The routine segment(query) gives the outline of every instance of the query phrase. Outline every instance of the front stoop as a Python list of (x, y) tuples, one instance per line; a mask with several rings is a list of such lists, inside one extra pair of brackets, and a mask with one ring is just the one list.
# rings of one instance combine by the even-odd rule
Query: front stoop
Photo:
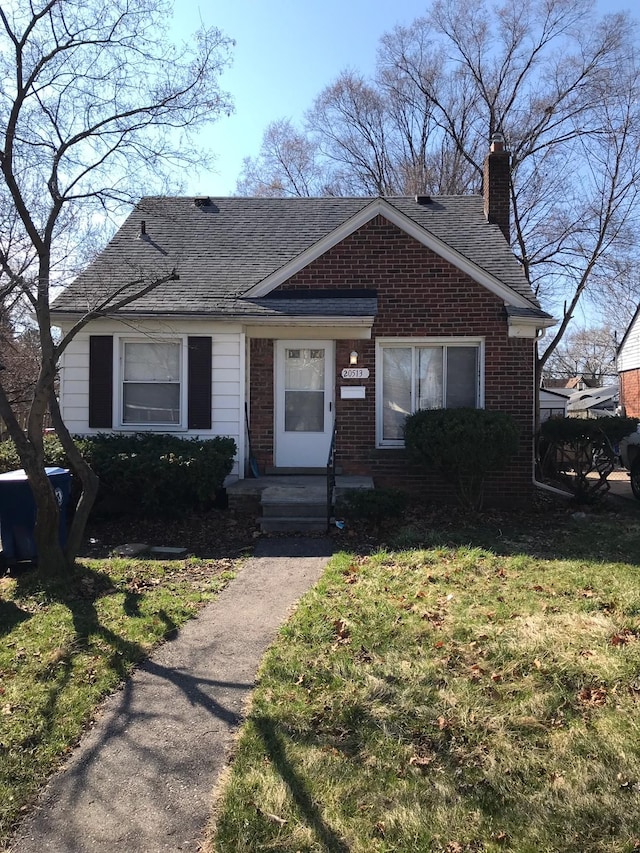
[[(292, 475), (269, 475), (256, 478), (247, 478), (226, 484), (226, 488), (230, 507), (241, 506), (247, 502), (260, 501), (261, 516), (258, 520), (261, 530), (267, 533), (276, 532), (299, 533), (325, 532), (327, 527), (327, 476), (298, 474)], [(337, 474), (335, 482), (335, 497), (355, 489), (374, 489), (372, 477)]]
[(262, 516), (259, 522), (262, 531), (267, 533), (284, 532), (296, 532), (300, 533), (325, 532), (327, 528), (327, 496), (326, 487), (295, 485), (273, 485), (262, 490), (261, 497)]

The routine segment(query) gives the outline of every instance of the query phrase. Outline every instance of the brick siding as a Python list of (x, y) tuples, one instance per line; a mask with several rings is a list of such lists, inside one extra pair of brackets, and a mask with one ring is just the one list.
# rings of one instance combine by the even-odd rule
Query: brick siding
[[(380, 336), (425, 337), (479, 336), (485, 338), (485, 408), (510, 412), (518, 421), (521, 431), (520, 451), (507, 472), (494, 477), (487, 485), (488, 502), (510, 504), (526, 501), (532, 490), (533, 351), (533, 340), (509, 338), (505, 310), (501, 300), (380, 215), (295, 275), (278, 289), (283, 290), (311, 288), (376, 289), (378, 296), (378, 313), (373, 326), (372, 340), (336, 340), (336, 372), (337, 460), (344, 473), (372, 475), (378, 486), (401, 486), (421, 491), (426, 497), (451, 498), (452, 490), (435, 476), (409, 468), (403, 448), (376, 448), (375, 425), (375, 338)], [(253, 448), (262, 464), (273, 464), (273, 343), (268, 340), (251, 341), (251, 409)], [(349, 353), (355, 349), (359, 353), (358, 366), (370, 368), (369, 380), (344, 381), (339, 372), (349, 364)], [(367, 398), (355, 400), (340, 399), (339, 387), (346, 384), (365, 385)]]
[(619, 373), (620, 389), (620, 404), (625, 407), (627, 417), (636, 417), (640, 418), (640, 369), (634, 369)]

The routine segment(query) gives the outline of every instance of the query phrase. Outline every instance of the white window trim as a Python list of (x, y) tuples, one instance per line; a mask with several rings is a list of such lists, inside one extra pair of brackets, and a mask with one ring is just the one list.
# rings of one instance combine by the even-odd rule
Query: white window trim
[[(114, 380), (113, 398), (117, 404), (116, 420), (118, 430), (130, 432), (178, 432), (187, 430), (188, 380), (188, 364), (187, 360), (188, 336), (172, 334), (153, 334), (145, 335), (114, 335), (114, 365), (113, 374)], [(124, 355), (124, 348), (126, 343), (175, 343), (180, 344), (180, 422), (176, 424), (161, 423), (151, 424), (143, 424), (125, 423), (123, 419)]]
[(376, 343), (375, 363), (376, 369), (376, 448), (404, 448), (404, 441), (400, 439), (383, 439), (383, 349), (390, 347), (408, 346), (412, 347), (431, 346), (474, 346), (478, 348), (478, 408), (484, 408), (485, 368), (485, 338), (478, 336), (457, 336), (453, 337), (385, 337), (377, 338)]

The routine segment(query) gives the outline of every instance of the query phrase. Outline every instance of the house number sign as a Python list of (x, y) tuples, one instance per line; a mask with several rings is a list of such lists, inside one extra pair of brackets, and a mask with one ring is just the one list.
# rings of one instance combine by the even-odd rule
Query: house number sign
[(342, 369), (341, 375), (343, 379), (369, 379), (369, 368), (349, 367)]

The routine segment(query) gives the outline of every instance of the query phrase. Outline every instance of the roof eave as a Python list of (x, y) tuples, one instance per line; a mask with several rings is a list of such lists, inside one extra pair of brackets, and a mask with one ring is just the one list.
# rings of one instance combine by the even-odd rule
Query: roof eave
[(530, 317), (514, 316), (507, 316), (509, 337), (520, 338), (536, 338), (540, 337), (540, 333), (556, 324), (555, 318), (549, 316), (545, 317), (535, 316)]

